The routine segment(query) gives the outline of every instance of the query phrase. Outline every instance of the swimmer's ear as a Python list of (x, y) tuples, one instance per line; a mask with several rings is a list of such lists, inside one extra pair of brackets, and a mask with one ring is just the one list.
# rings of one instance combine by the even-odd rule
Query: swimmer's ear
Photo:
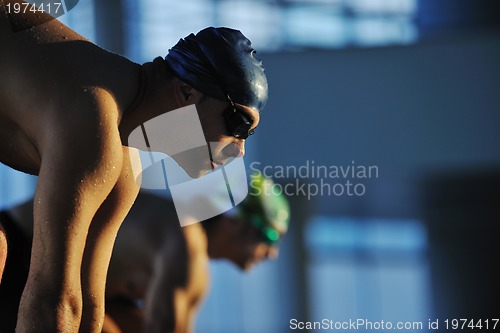
[(187, 102), (191, 97), (192, 92), (193, 88), (189, 85), (183, 82), (181, 82), (179, 86), (180, 93), (182, 98), (184, 102)]
[(179, 90), (182, 100), (185, 105), (189, 105), (198, 103), (201, 99), (203, 95), (197, 90), (193, 88), (193, 87), (186, 83), (181, 81), (179, 85)]

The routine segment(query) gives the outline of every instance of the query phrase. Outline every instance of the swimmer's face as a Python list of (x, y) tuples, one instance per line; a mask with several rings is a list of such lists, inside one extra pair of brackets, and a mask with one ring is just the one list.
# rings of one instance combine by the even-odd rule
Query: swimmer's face
[[(242, 224), (242, 227), (236, 236), (233, 238), (236, 243), (235, 247), (237, 250), (234, 256), (231, 260), (241, 269), (247, 271), (251, 269), (256, 264), (268, 260), (273, 260), (277, 258), (279, 253), (279, 243), (277, 242), (270, 243), (262, 233), (261, 230), (257, 229), (245, 221), (240, 220), (236, 222)], [(280, 233), (276, 230), (280, 237), (281, 240), (285, 235)]]
[[(233, 102), (229, 96), (223, 100), (212, 98), (187, 84), (179, 79), (175, 78), (170, 82), (175, 91), (174, 98), (180, 108), (194, 104), (202, 129), (204, 142), (200, 144), (196, 134), (191, 132), (196, 128), (185, 130), (176, 129), (172, 132), (179, 132), (176, 139), (170, 141), (180, 141), (191, 142), (190, 137), (195, 138), (197, 142), (196, 146), (188, 150), (177, 151), (173, 154), (165, 153), (173, 158), (186, 172), (191, 178), (198, 178), (219, 167), (228, 163), (231, 159), (244, 156), (246, 139), (255, 131), (260, 119), (260, 115), (258, 111), (252, 108)], [(182, 136), (188, 136), (185, 140)], [(182, 126), (182, 120), (179, 125)]]
[[(245, 133), (245, 131), (237, 130), (239, 123), (248, 126), (248, 132), (253, 132), (259, 123), (260, 117), (259, 113), (254, 109), (238, 104), (232, 104), (228, 101), (222, 101), (209, 97), (205, 97), (201, 102), (196, 105), (205, 138), (210, 148), (210, 160), (204, 166), (203, 172), (205, 173), (227, 163), (230, 159), (238, 157), (243, 157), (245, 153), (245, 146), (247, 135), (234, 135), (237, 133)], [(228, 127), (227, 114), (228, 111), (237, 113), (231, 119)]]

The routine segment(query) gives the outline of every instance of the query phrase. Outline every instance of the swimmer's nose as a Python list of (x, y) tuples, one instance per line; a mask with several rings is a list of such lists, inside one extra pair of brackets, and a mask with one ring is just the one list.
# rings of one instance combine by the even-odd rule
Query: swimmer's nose
[(278, 258), (279, 254), (279, 248), (274, 246), (270, 246), (268, 249), (266, 256), (267, 259), (270, 260), (274, 260)]
[(238, 143), (235, 144), (234, 152), (234, 156), (232, 156), (236, 158), (243, 157), (245, 154), (245, 140), (238, 140)]
[(225, 151), (225, 155), (229, 157), (230, 158), (236, 158), (243, 157), (245, 154), (245, 140), (238, 140), (235, 142), (233, 142), (226, 147)]

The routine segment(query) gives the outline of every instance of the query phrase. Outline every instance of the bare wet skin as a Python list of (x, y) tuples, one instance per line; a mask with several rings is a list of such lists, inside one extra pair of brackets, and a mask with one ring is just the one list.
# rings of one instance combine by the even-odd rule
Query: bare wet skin
[(29, 278), (21, 301), (17, 328), (18, 332), (99, 332), (103, 318), (105, 276), (115, 236), (138, 191), (132, 172), (129, 148), (123, 147), (119, 128), (124, 109), (129, 105), (137, 90), (140, 66), (98, 47), (57, 21), (39, 13), (7, 13), (7, 5), (22, 2), (4, 0), (0, 6), (0, 162), (19, 170), (39, 176), (35, 195), (33, 249)]
[[(162, 58), (141, 66), (98, 47), (56, 20), (49, 20), (39, 13), (7, 14), (6, 5), (22, 2), (3, 0), (0, 5), (0, 161), (18, 170), (39, 175), (34, 200), (34, 223), (33, 246), (29, 276), (21, 301), (17, 325), (17, 332), (100, 332), (104, 315), (104, 295), (106, 274), (115, 238), (121, 224), (133, 203), (139, 190), (132, 167), (140, 164), (136, 151), (125, 145), (131, 132), (145, 122), (172, 110), (195, 104), (206, 141), (221, 143), (213, 146), (211, 158), (197, 176), (210, 171), (215, 164), (223, 165), (229, 158), (243, 155), (245, 140), (236, 138), (227, 132), (223, 114), (229, 103), (209, 97), (202, 104), (203, 94), (187, 84), (167, 70)], [(141, 90), (145, 92), (133, 110), (127, 110), (136, 97)], [(250, 115), (255, 127), (258, 122), (258, 111), (247, 110)], [(145, 89), (140, 89), (140, 82), (145, 82)], [(141, 81), (141, 71), (146, 79)]]
[[(21, 171), (37, 174), (41, 163), (40, 158), (43, 147), (43, 137), (42, 128), (53, 126), (48, 122), (57, 122), (57, 118), (63, 116), (71, 116), (78, 111), (78, 105), (98, 94), (97, 87), (109, 91), (123, 91), (122, 100), (126, 102), (133, 96), (135, 87), (125, 85), (123, 80), (119, 80), (127, 70), (133, 75), (136, 70), (129, 61), (101, 49), (46, 14), (32, 13), (6, 14), (5, 4), (12, 1), (4, 1), (0, 21), (0, 37), (2, 48), (0, 59), (0, 128), (0, 161)], [(118, 105), (116, 117), (119, 118), (122, 105)], [(13, 28), (20, 30), (14, 33)]]

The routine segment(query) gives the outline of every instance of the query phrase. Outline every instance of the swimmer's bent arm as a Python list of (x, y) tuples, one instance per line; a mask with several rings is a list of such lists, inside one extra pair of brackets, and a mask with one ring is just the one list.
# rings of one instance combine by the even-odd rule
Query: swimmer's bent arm
[(185, 333), (186, 329), (185, 324), (188, 305), (186, 290), (188, 288), (187, 273), (187, 255), (184, 242), (177, 231), (174, 235), (168, 235), (160, 252), (155, 258), (154, 262), (153, 277), (146, 295), (145, 304), (145, 324), (143, 332), (154, 333), (166, 332)]
[(102, 92), (95, 92), (75, 99), (77, 105), (74, 109), (58, 112), (57, 117), (48, 117), (42, 121), (45, 128), (42, 139), (41, 164), (34, 202), (34, 229), (32, 255), (29, 276), (21, 301), (16, 332), (78, 332), (82, 311), (81, 266), (89, 226), (96, 212), (113, 187), (121, 172), (123, 156), (117, 125), (117, 113), (116, 104), (110, 96)]
[(171, 235), (166, 240), (161, 253), (155, 258), (154, 269), (154, 276), (149, 288), (145, 304), (145, 332), (150, 333), (170, 332), (179, 333), (188, 333), (193, 332), (194, 317), (198, 306), (204, 294), (207, 280), (206, 262), (203, 250), (196, 242), (185, 241), (184, 236), (178, 235)]
[(128, 213), (139, 192), (139, 180), (135, 176), (141, 168), (138, 150), (123, 146), (123, 162), (120, 175), (114, 187), (95, 215), (88, 232), (82, 266), (83, 312), (80, 332), (92, 332), (101, 333), (103, 324), (104, 314), (106, 275), (111, 257), (114, 243), (120, 226)]

